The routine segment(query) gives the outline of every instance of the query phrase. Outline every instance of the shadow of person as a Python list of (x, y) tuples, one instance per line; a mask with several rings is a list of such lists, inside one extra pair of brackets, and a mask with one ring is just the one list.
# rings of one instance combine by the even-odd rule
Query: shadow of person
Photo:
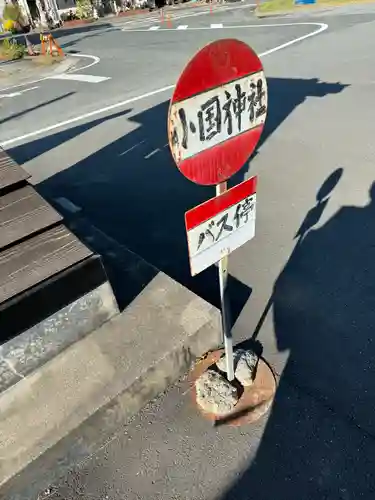
[(374, 283), (375, 261), (375, 235), (372, 227), (375, 217), (375, 182), (370, 189), (370, 202), (364, 207), (344, 206), (322, 226), (313, 228), (319, 220), (328, 201), (328, 193), (341, 176), (341, 171), (336, 171), (317, 194), (317, 205), (308, 214), (297, 233), (297, 245), (275, 284), (271, 300), (266, 309), (272, 305), (275, 332), (279, 351), (289, 351), (289, 357), (281, 378), (272, 410), (255, 459), (249, 468), (224, 496), (225, 500), (257, 499), (290, 500), (305, 498), (311, 500), (345, 500), (361, 498), (373, 499), (375, 490), (374, 463), (375, 443), (372, 436), (375, 430), (375, 343), (374, 336), (375, 314), (375, 287)]
[(370, 203), (364, 207), (343, 206), (323, 227), (309, 231), (301, 238), (291, 258), (276, 283), (274, 291), (274, 321), (279, 351), (290, 350), (290, 356), (284, 375), (304, 386), (327, 402), (332, 408), (371, 432), (375, 431), (375, 415), (372, 409), (375, 398), (375, 347), (374, 329), (375, 321), (375, 234), (373, 228), (375, 217), (375, 182), (370, 189)]

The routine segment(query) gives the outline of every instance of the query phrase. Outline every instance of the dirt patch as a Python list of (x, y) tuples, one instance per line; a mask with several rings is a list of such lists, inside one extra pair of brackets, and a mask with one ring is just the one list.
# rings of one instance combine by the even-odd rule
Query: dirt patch
[(60, 63), (65, 60), (65, 56), (52, 56), (48, 54), (46, 55), (40, 55), (32, 57), (30, 57), (30, 59), (34, 64), (42, 66), (52, 66)]

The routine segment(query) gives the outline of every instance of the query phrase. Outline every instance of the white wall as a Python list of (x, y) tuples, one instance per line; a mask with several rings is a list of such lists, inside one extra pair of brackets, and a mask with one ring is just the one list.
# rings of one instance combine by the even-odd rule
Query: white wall
[(29, 15), (30, 15), (30, 11), (27, 2), (27, 0), (18, 0), (18, 4), (20, 7), (24, 16), (24, 19), (27, 20)]
[(0, 0), (0, 18), (2, 18), (3, 10), (5, 6), (5, 0)]
[(64, 10), (68, 9), (68, 10), (76, 7), (76, 1), (74, 0), (57, 0), (57, 6), (59, 10)]

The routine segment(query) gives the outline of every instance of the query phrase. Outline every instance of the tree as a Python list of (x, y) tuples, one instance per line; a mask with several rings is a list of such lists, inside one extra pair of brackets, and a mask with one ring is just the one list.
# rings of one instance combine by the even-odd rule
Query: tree
[(91, 0), (77, 0), (77, 8), (76, 12), (79, 19), (85, 19), (93, 17), (93, 9), (92, 5)]

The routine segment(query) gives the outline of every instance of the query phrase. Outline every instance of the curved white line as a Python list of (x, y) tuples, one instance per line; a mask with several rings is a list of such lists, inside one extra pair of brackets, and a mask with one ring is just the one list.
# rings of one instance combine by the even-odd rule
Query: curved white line
[[(296, 23), (293, 25), (301, 25), (305, 24), (319, 26), (319, 28), (314, 31), (287, 42), (276, 47), (268, 50), (259, 56), (263, 57), (269, 55), (279, 50), (281, 50), (287, 47), (304, 40), (317, 35), (323, 32), (328, 29), (328, 25), (324, 23)], [(281, 24), (277, 26), (286, 26), (287, 24), (283, 25)]]
[[(83, 114), (67, 120), (65, 120), (32, 132), (7, 140), (2, 143), (3, 148), (15, 143), (55, 130), (92, 117), (97, 115), (106, 113), (115, 109), (126, 106), (130, 104), (141, 100), (173, 89), (176, 85), (172, 84), (143, 94), (135, 97), (130, 98), (120, 102)], [(289, 23), (278, 26), (309, 25), (320, 26), (317, 30), (299, 37), (259, 54), (259, 57), (264, 57), (276, 52), (310, 37), (318, 35), (327, 29), (328, 25), (324, 23)], [(265, 25), (269, 27), (273, 25)]]
[[(71, 73), (84, 70), (100, 62), (100, 58), (97, 56), (85, 54), (69, 54), (70, 56), (77, 57), (88, 58), (93, 59), (93, 61), (86, 65), (72, 70), (67, 70), (67, 71), (62, 73), (62, 74), (67, 73)], [(40, 78), (41, 79), (30, 80), (26, 82), (14, 85), (8, 87), (0, 88), (0, 92), (2, 92), (16, 88), (22, 87), (36, 83), (38, 83), (50, 79), (50, 75), (46, 77)]]
[(73, 57), (84, 58), (89, 58), (93, 60), (94, 61), (90, 63), (82, 67), (81, 67), (68, 71), (69, 73), (73, 73), (75, 72), (84, 70), (93, 66), (99, 63), (100, 62), (100, 58), (97, 56), (85, 54), (79, 54), (68, 54)]

